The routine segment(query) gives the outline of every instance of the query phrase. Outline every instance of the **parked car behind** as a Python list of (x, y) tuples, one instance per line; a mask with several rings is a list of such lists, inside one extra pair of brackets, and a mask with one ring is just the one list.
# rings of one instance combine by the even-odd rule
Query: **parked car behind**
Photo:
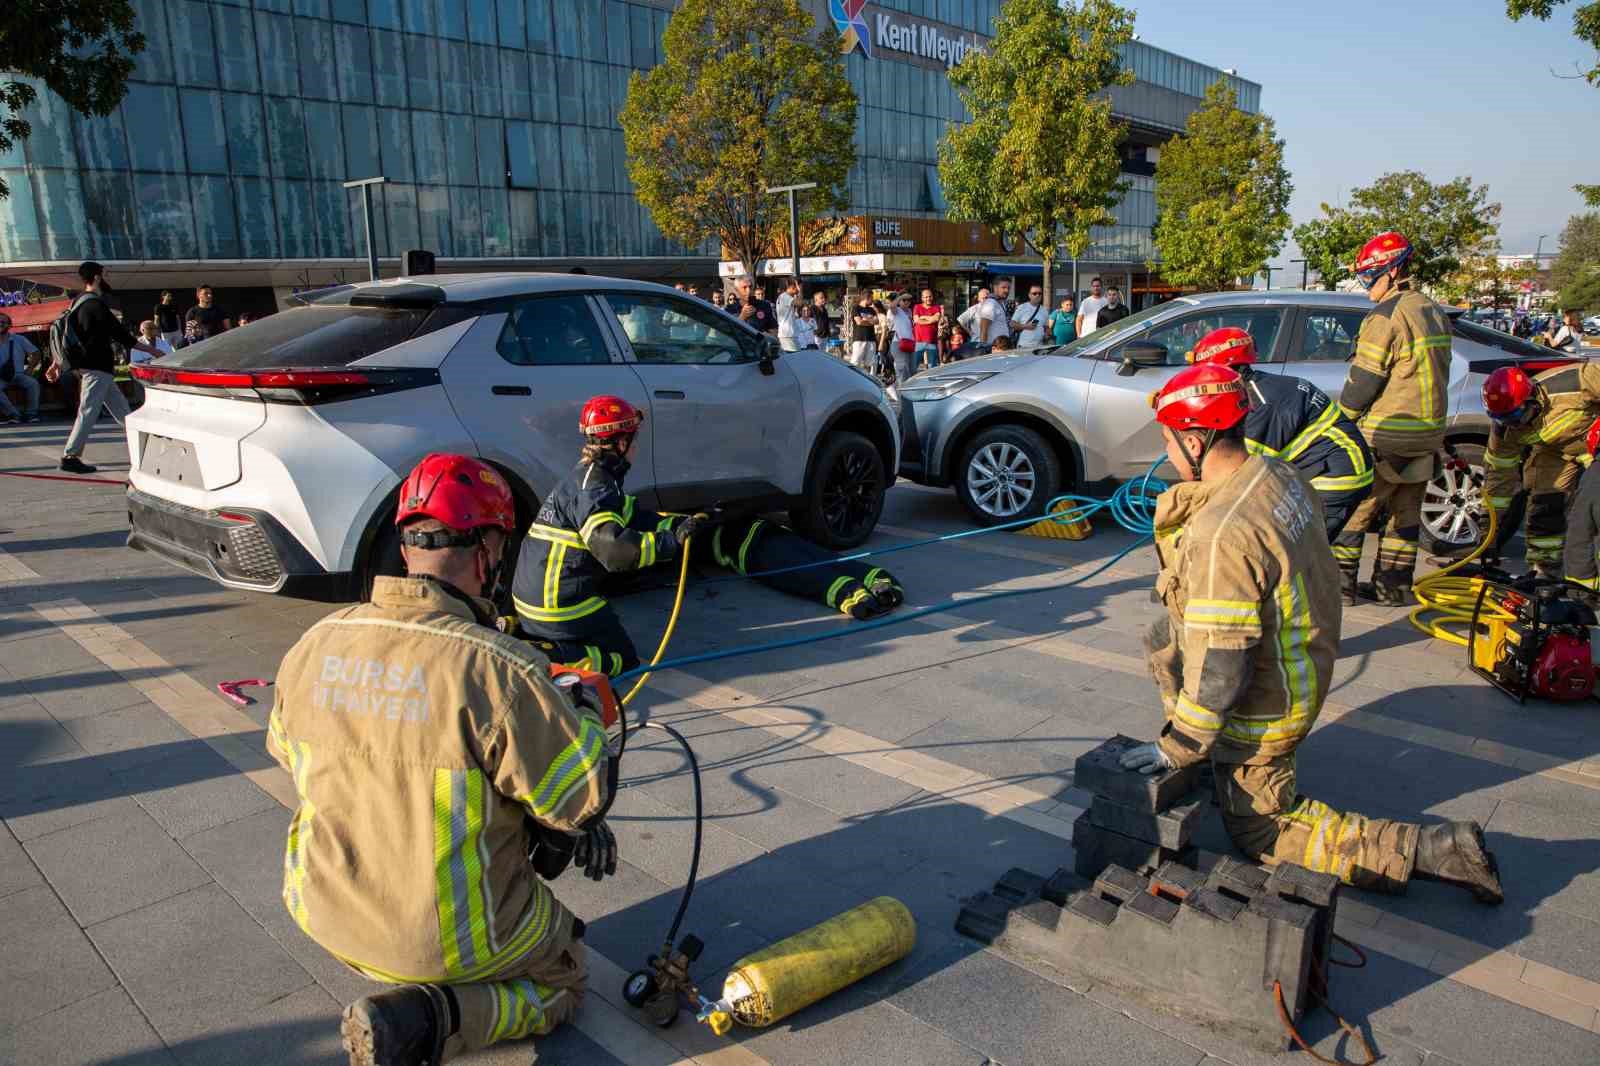
[[(1204, 294), (1162, 303), (1062, 347), (975, 359), (916, 376), (901, 389), (902, 477), (925, 485), (952, 486), (977, 522), (991, 524), (1041, 514), (1048, 500), (1061, 493), (1141, 476), (1164, 450), (1146, 398), (1186, 362), (1186, 354), (1205, 333), (1222, 326), (1245, 327), (1255, 340), (1263, 371), (1307, 377), (1337, 400), (1361, 321), (1373, 306), (1364, 295), (1275, 290)], [(1458, 317), (1454, 319), (1447, 446), (1423, 504), (1424, 533), (1436, 550), (1477, 542), (1484, 517), (1479, 492), (1489, 425), (1479, 393), (1485, 375), (1500, 366), (1515, 362), (1531, 372), (1572, 361), (1504, 333)]]
[(211, 338), (136, 371), (148, 388), (147, 404), (126, 422), (130, 456), (129, 543), (232, 587), (336, 599), (359, 596), (373, 575), (399, 570), (398, 539), (391, 524), (400, 482), (429, 451), (455, 451), (482, 457), (504, 472), (516, 493), (521, 523), (531, 521), (540, 499), (576, 461), (578, 408), (590, 395), (612, 392), (649, 411), (628, 485), (651, 508), (683, 512), (721, 505), (788, 512), (799, 531), (830, 548), (854, 547), (871, 535), (895, 469), (899, 444), (894, 413), (877, 382), (818, 351), (788, 352), (716, 308), (664, 286), (587, 275), (479, 274), (390, 281), (325, 291), (300, 306)]

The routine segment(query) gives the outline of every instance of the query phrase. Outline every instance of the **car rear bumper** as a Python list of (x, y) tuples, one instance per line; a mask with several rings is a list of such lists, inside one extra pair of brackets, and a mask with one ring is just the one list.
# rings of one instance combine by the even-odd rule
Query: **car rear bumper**
[(130, 548), (147, 551), (181, 567), (230, 588), (281, 594), (319, 600), (335, 601), (347, 598), (351, 574), (326, 571), (270, 514), (249, 508), (230, 508), (225, 511), (209, 512), (164, 500), (131, 488), (127, 495), (129, 530), (127, 543)]

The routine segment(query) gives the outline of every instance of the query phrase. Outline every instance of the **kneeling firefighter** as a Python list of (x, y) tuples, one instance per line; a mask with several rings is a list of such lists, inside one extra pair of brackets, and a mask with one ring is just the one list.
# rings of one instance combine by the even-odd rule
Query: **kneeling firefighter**
[[(1487, 506), (1503, 514), (1520, 488), (1530, 493), (1524, 532), (1527, 564), (1545, 576), (1559, 576), (1566, 528), (1566, 503), (1590, 458), (1584, 435), (1600, 412), (1600, 366), (1580, 363), (1549, 369), (1532, 378), (1518, 367), (1503, 367), (1492, 372), (1481, 387), (1485, 408), (1491, 419), (1491, 432), (1484, 459), (1486, 472), (1483, 494)], [(1514, 531), (1502, 528), (1501, 543)]]
[(502, 1040), (544, 1035), (573, 1016), (585, 991), (587, 972), (581, 925), (542, 881), (575, 864), (595, 879), (615, 872), (616, 843), (603, 819), (615, 790), (616, 765), (599, 715), (552, 684), (548, 662), (525, 643), (495, 631), (490, 601), (507, 538), (516, 534), (511, 489), (495, 470), (468, 456), (436, 454), (423, 459), (403, 484), (396, 518), (409, 577), (378, 577), (368, 602), (336, 612), (312, 626), (287, 654), (278, 672), (268, 750), (292, 775), (300, 801), (287, 838), (283, 899), (300, 929), (331, 954), (372, 979), (400, 986), (359, 1000), (345, 1010), (342, 1031), (352, 1066), (428, 1066)]
[(676, 559), (684, 541), (712, 524), (706, 516), (663, 516), (640, 506), (622, 487), (637, 433), (644, 421), (644, 413), (620, 397), (600, 394), (587, 401), (580, 412), (579, 428), (585, 440), (579, 463), (544, 500), (520, 552), (512, 584), (513, 602), (521, 629), (555, 661), (617, 676), (640, 663), (637, 650), (604, 592), (609, 574), (643, 570)]
[[(1191, 353), (1190, 362), (1227, 366), (1238, 372), (1246, 387), (1250, 410), (1244, 421), (1245, 446), (1251, 454), (1269, 455), (1294, 465), (1320, 494), (1329, 542), (1339, 534), (1357, 506), (1370, 494), (1374, 479), (1372, 456), (1356, 424), (1323, 392), (1310, 382), (1293, 376), (1255, 373), (1256, 351), (1252, 336), (1240, 327), (1222, 327), (1204, 336)], [(1340, 548), (1334, 547), (1334, 556), (1339, 559)]]
[(1121, 765), (1149, 774), (1210, 759), (1225, 828), (1240, 851), (1267, 864), (1289, 861), (1336, 876), (1355, 887), (1400, 893), (1412, 877), (1446, 881), (1468, 889), (1482, 902), (1499, 903), (1503, 897), (1495, 863), (1476, 822), (1449, 822), (1425, 827), (1337, 811), (1297, 792), (1295, 754), (1317, 718), (1331, 679), (1341, 625), (1340, 573), (1328, 546), (1320, 501), (1288, 463), (1246, 450), (1243, 431), (1248, 409), (1245, 385), (1232, 369), (1204, 364), (1179, 371), (1152, 399), (1170, 459), (1184, 480), (1162, 494), (1155, 510), (1155, 535), (1161, 567), (1156, 589), (1168, 612), (1147, 635), (1150, 665), (1162, 697), (1166, 722), (1158, 740), (1128, 750)]

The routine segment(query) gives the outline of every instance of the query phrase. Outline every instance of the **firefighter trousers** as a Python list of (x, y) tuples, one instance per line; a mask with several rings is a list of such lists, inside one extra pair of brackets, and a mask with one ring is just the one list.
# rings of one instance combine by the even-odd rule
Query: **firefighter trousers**
[(1358, 488), (1344, 491), (1328, 492), (1319, 491), (1325, 514), (1325, 526), (1330, 544), (1335, 544), (1340, 534), (1345, 528), (1361, 504), (1371, 495), (1373, 490), (1371, 485), (1364, 485)]
[[(1359, 570), (1365, 535), (1369, 532), (1380, 532), (1379, 550), (1374, 570), (1374, 577), (1383, 572), (1396, 572), (1409, 584), (1416, 560), (1420, 530), (1420, 512), (1426, 481), (1400, 481), (1394, 476), (1395, 471), (1416, 457), (1400, 457), (1376, 463), (1371, 494), (1358, 504), (1332, 545), (1333, 553), (1341, 570), (1352, 574)], [(1380, 531), (1373, 529), (1384, 514), (1388, 519)]]
[(1577, 459), (1566, 457), (1554, 449), (1540, 448), (1533, 451), (1523, 465), (1523, 487), (1529, 495), (1524, 526), (1525, 556), (1529, 567), (1560, 567), (1565, 543), (1567, 502), (1576, 488), (1584, 469)]
[[(756, 574), (757, 581), (780, 592), (817, 601), (848, 614), (861, 599), (870, 596), (873, 584), (886, 580), (899, 591), (898, 581), (885, 569), (858, 561), (838, 560), (832, 553), (782, 526), (760, 519), (746, 519), (721, 525), (709, 539), (710, 559), (741, 574)], [(765, 573), (800, 566), (809, 568), (785, 573)]]
[(523, 634), (554, 663), (602, 672), (613, 677), (639, 666), (640, 658), (636, 648), (614, 608), (608, 603), (598, 611), (574, 623), (562, 624), (531, 622), (524, 617), (519, 623)]
[(1288, 861), (1318, 872), (1331, 873), (1353, 887), (1389, 893), (1401, 893), (1412, 875), (1420, 826), (1368, 817), (1352, 812), (1342, 813), (1297, 792), (1294, 753), (1290, 752), (1259, 766), (1213, 762), (1216, 790), (1226, 831), (1237, 847), (1248, 856), (1269, 866)]

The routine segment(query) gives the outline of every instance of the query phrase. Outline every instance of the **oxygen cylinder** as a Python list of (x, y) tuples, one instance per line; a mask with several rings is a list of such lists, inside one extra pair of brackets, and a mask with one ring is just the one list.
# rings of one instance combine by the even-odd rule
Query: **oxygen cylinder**
[(906, 956), (916, 946), (915, 920), (903, 903), (883, 895), (734, 962), (725, 980), (720, 1003), (739, 1023), (753, 1027), (766, 1027)]

